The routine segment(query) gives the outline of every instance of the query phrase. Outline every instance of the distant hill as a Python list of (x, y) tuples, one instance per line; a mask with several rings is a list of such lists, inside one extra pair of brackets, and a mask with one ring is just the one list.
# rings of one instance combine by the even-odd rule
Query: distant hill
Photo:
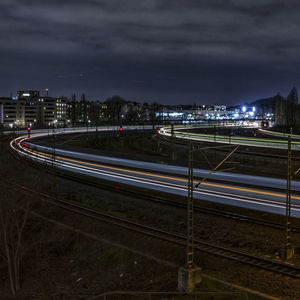
[(267, 107), (272, 107), (276, 104), (275, 103), (276, 96), (272, 97), (266, 98), (256, 100), (249, 105), (251, 106), (260, 107), (265, 106), (263, 107), (269, 106)]

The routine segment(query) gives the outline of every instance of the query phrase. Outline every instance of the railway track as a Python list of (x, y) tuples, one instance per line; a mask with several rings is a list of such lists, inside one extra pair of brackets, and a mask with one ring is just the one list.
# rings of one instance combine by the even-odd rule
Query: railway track
[[(256, 218), (245, 215), (230, 212), (201, 206), (197, 205), (194, 205), (194, 211), (200, 213), (204, 213), (226, 218), (228, 218), (239, 221), (267, 227), (279, 230), (286, 230), (286, 225), (281, 223), (275, 222), (268, 220)], [(121, 193), (125, 195), (132, 196), (145, 200), (160, 204), (178, 208), (179, 209), (186, 209), (185, 199), (182, 199), (182, 201), (176, 201), (167, 199), (167, 197), (148, 194), (150, 193), (145, 194), (144, 191), (139, 190), (130, 188), (126, 186), (118, 185), (118, 193)], [(116, 185), (108, 183), (103, 181), (99, 182), (84, 176), (79, 176), (56, 169), (54, 174), (63, 178), (98, 188), (115, 191)], [(45, 167), (29, 159), (25, 158), (27, 163), (31, 165), (35, 168), (41, 169), (45, 172)], [(300, 227), (295, 226), (291, 226), (291, 231), (295, 233), (300, 233)], [(51, 167), (47, 166), (47, 171), (53, 174), (53, 166)], [(15, 157), (19, 159), (19, 156), (12, 152)]]
[[(60, 199), (48, 194), (39, 192), (26, 187), (22, 186), (24, 193), (32, 195), (32, 193), (38, 194), (41, 199), (73, 212), (103, 222), (146, 236), (184, 247), (186, 246), (186, 236), (166, 231), (115, 216), (109, 214)], [(238, 251), (216, 245), (196, 239), (194, 241), (194, 247), (195, 251), (204, 252), (208, 254), (224, 258), (239, 263), (244, 264), (263, 270), (293, 278), (300, 279), (300, 268), (292, 265), (259, 257)]]
[[(48, 194), (37, 192), (26, 187), (21, 187), (24, 192), (29, 193), (37, 193), (41, 199), (46, 200), (75, 213), (99, 220), (142, 235), (157, 239), (184, 247), (186, 246), (186, 237), (182, 235), (165, 231), (160, 229), (145, 225), (125, 219), (107, 214), (90, 208), (84, 207), (80, 205), (56, 198)], [(295, 266), (272, 260), (266, 259), (216, 245), (199, 240), (194, 240), (194, 246), (195, 250), (220, 257), (243, 264), (249, 265), (253, 267), (275, 273), (294, 278), (300, 279), (300, 268)], [(164, 200), (156, 196), (154, 197), (155, 201), (174, 206), (185, 208), (185, 204), (174, 203), (174, 201)], [(245, 218), (245, 216), (229, 213), (223, 213), (222, 216), (241, 219)], [(268, 226), (276, 226), (278, 229), (280, 224), (273, 224), (268, 221)], [(72, 179), (73, 175), (66, 175), (62, 176), (68, 179)], [(129, 192), (124, 190), (124, 192), (136, 195), (139, 192)], [(247, 217), (249, 222), (254, 222), (254, 219)], [(262, 224), (267, 223), (262, 220), (256, 220)], [(195, 207), (196, 210), (205, 208)], [(92, 183), (85, 180), (84, 183)], [(217, 213), (211, 210), (210, 213)], [(82, 177), (79, 182), (83, 182)], [(299, 228), (294, 228), (294, 230), (299, 230)], [(98, 181), (97, 186), (99, 189), (99, 183)], [(94, 181), (93, 186), (97, 184)]]
[[(277, 154), (257, 152), (258, 151), (252, 151), (241, 150), (244, 148), (254, 147), (253, 146), (249, 146), (241, 145), (239, 149), (236, 152), (236, 154), (247, 155), (245, 156), (252, 157), (250, 156), (256, 157), (260, 157), (270, 159), (274, 159), (287, 160), (287, 155)], [(188, 140), (184, 139), (185, 138), (179, 139), (175, 137), (173, 141), (174, 144), (182, 145), (186, 145), (188, 142)], [(162, 136), (160, 136), (160, 139), (168, 143), (172, 143), (170, 137)], [(300, 162), (300, 157), (298, 156), (293, 156), (292, 160), (298, 163)], [(201, 147), (201, 141), (194, 141), (194, 145), (196, 146), (198, 145), (200, 149)], [(219, 148), (221, 149), (215, 149), (212, 151), (224, 152), (228, 151), (225, 149)], [(206, 143), (214, 144), (218, 142), (210, 141), (206, 141), (205, 143)], [(292, 152), (295, 153), (294, 149)], [(231, 145), (229, 144), (228, 144), (226, 145)]]

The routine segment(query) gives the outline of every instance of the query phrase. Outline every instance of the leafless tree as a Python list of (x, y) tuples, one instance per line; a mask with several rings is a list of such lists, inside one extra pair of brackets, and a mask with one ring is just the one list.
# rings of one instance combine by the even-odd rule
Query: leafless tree
[(6, 192), (1, 195), (0, 202), (0, 252), (7, 264), (8, 275), (12, 294), (14, 295), (21, 289), (21, 263), (27, 247), (24, 246), (23, 240), (27, 219), (28, 221), (29, 201), (24, 207), (20, 205), (19, 193), (14, 193), (6, 189)]

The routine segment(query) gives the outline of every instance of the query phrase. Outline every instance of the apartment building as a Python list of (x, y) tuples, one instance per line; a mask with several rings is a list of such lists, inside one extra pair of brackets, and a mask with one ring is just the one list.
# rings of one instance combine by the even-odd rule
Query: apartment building
[(3, 127), (10, 128), (22, 128), (28, 125), (47, 128), (48, 127), (63, 126), (67, 125), (67, 100), (62, 98), (42, 97), (38, 91), (18, 91), (16, 98), (8, 97), (10, 98), (0, 98), (0, 122)]

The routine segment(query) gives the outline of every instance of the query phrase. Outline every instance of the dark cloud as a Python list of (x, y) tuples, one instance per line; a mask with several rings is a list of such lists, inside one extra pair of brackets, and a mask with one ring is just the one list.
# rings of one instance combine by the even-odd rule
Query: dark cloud
[[(75, 91), (79, 93), (83, 91), (92, 98), (106, 97), (117, 93), (139, 100), (170, 102), (205, 102), (234, 103), (246, 98), (264, 97), (279, 91), (285, 92), (294, 85), (299, 84), (299, 56), (300, 46), (299, 37), (300, 21), (299, 16), (300, 2), (295, 0), (230, 0), (226, 1), (216, 0), (201, 1), (197, 0), (130, 0), (2, 0), (0, 4), (0, 69), (5, 76), (0, 83), (0, 92), (4, 95), (22, 88), (32, 88), (41, 89), (47, 86), (56, 94), (69, 95)], [(58, 77), (59, 74), (85, 74), (81, 77)]]

